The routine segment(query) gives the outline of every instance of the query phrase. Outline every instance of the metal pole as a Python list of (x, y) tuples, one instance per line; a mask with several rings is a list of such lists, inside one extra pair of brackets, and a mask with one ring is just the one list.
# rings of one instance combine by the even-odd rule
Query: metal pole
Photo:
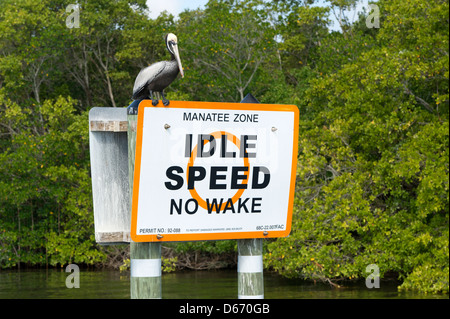
[[(131, 272), (130, 283), (130, 287), (131, 299), (161, 299), (162, 294), (161, 283), (161, 243), (140, 243), (131, 241), (130, 246), (130, 268)], [(138, 106), (141, 101), (135, 101), (127, 108), (128, 130), (128, 151), (130, 198), (132, 199), (134, 173), (136, 138), (137, 116)], [(131, 214), (131, 200), (130, 201), (130, 216)]]
[[(262, 254), (263, 248), (263, 239), (240, 239), (238, 242), (238, 299), (263, 299), (264, 297), (263, 262), (263, 258)], [(257, 99), (250, 94), (248, 94), (240, 103), (260, 103)]]

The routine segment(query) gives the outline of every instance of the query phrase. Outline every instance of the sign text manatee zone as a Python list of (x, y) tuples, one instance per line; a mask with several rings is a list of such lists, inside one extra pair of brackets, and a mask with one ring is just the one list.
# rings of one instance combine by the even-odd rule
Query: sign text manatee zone
[(171, 101), (168, 107), (152, 106), (151, 101), (144, 100), (139, 105), (132, 207), (131, 234), (133, 241), (141, 242), (152, 241), (177, 241), (280, 237), (287, 236), (290, 232), (296, 173), (298, 133), (298, 107), (291, 105), (281, 105)]

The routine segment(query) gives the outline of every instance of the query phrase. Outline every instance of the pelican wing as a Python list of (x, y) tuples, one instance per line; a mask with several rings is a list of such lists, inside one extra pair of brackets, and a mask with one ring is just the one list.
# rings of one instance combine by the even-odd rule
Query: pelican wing
[(153, 64), (141, 70), (136, 78), (133, 90), (133, 98), (140, 95), (141, 92), (160, 74), (164, 69), (166, 65), (166, 61), (162, 61)]

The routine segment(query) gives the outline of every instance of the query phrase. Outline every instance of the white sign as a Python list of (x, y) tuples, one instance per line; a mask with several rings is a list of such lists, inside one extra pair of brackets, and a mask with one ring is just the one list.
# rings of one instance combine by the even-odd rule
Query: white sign
[(169, 107), (155, 107), (146, 99), (139, 106), (133, 192), (131, 237), (135, 241), (174, 241), (280, 237), (287, 236), (290, 231), (295, 184), (298, 136), (298, 107), (291, 105), (191, 102), (171, 101)]

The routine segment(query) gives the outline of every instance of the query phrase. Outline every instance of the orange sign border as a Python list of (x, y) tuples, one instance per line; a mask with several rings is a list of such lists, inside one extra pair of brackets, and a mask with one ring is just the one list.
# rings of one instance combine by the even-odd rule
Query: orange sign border
[[(166, 107), (160, 102), (157, 106), (153, 106), (150, 100), (144, 100), (139, 104), (138, 111), (138, 118), (137, 123), (135, 160), (133, 186), (131, 226), (131, 239), (135, 242), (155, 242), (178, 241), (214, 240), (237, 239), (264, 238), (271, 238), (284, 237), (288, 236), (291, 230), (293, 207), (295, 192), (296, 169), (297, 165), (299, 122), (299, 111), (297, 106), (293, 105), (263, 104), (241, 103), (209, 102), (175, 101), (170, 101), (170, 105)], [(161, 234), (162, 238), (155, 234), (137, 235), (137, 218), (142, 150), (144, 109), (149, 107), (160, 108), (208, 109), (213, 110), (217, 109), (228, 110), (263, 111), (294, 112), (293, 148), (291, 172), (290, 189), (286, 225), (286, 229), (279, 231), (275, 230), (242, 232), (203, 233), (185, 234), (187, 233), (175, 234)]]

